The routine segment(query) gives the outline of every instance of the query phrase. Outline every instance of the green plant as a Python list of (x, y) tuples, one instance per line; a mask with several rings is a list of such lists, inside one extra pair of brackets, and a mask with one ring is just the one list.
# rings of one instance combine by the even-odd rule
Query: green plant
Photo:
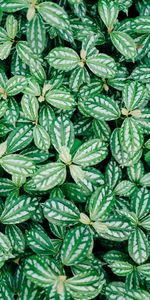
[(125, 300), (150, 300), (150, 170), (150, 112), (149, 108), (150, 90), (150, 4), (148, 0), (68, 0), (52, 1), (30, 0), (0, 0), (0, 169), (1, 173), (0, 182), (0, 300), (88, 300), (92, 299)]

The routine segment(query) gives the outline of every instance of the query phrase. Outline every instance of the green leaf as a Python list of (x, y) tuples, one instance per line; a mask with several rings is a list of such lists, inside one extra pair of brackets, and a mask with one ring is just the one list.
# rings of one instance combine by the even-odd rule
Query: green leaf
[(32, 175), (33, 174), (35, 170), (35, 166), (31, 160), (23, 155), (17, 154), (9, 154), (11, 155), (7, 155), (1, 158), (0, 161), (1, 166), (5, 169), (5, 171), (13, 175), (14, 174), (22, 175), (27, 177)]
[(110, 264), (109, 265), (110, 268), (112, 269), (113, 273), (117, 275), (118, 276), (127, 276), (129, 274), (133, 272), (133, 265), (129, 263), (126, 261), (117, 261), (115, 262), (114, 262)]
[(9, 96), (13, 96), (18, 94), (23, 91), (27, 84), (27, 80), (26, 77), (17, 75), (15, 76), (14, 76), (7, 81), (6, 88), (6, 92)]
[(144, 16), (139, 16), (134, 19), (132, 24), (132, 28), (136, 33), (143, 34), (149, 34), (150, 32), (150, 16), (146, 15)]
[(143, 187), (134, 192), (131, 199), (131, 208), (136, 214), (138, 218), (138, 219), (142, 219), (144, 217), (149, 213), (150, 209), (150, 195), (149, 190)]
[(124, 297), (125, 285), (123, 282), (116, 281), (116, 282), (109, 283), (106, 287), (106, 295), (109, 300), (113, 300), (113, 299), (117, 300), (121, 299), (119, 300), (126, 300), (125, 295)]
[(114, 197), (113, 193), (110, 188), (106, 187), (108, 186), (103, 186), (98, 188), (97, 188), (95, 192), (92, 195), (89, 201), (89, 207), (90, 217), (93, 221), (97, 221), (105, 219), (107, 215), (111, 210), (113, 205), (114, 205)]
[(52, 2), (43, 2), (45, 3), (40, 3), (37, 7), (37, 9), (41, 16), (43, 17), (44, 21), (54, 27), (64, 29), (69, 27), (70, 26), (69, 19), (67, 14), (63, 8), (57, 4)]
[(148, 279), (149, 279), (150, 275), (150, 263), (148, 263), (138, 266), (137, 267), (137, 271), (143, 276)]
[(98, 164), (100, 162), (105, 159), (108, 153), (106, 144), (105, 144), (99, 139), (91, 139), (90, 141), (86, 142), (79, 147), (73, 158), (73, 163), (86, 167), (86, 166), (90, 166)]
[(50, 90), (46, 95), (46, 101), (53, 106), (57, 108), (67, 110), (71, 110), (75, 105), (75, 101), (73, 96), (70, 92), (59, 89), (53, 89), (55, 90)]
[(125, 150), (126, 150), (130, 158), (131, 157), (132, 157), (135, 152), (139, 150), (142, 146), (143, 142), (143, 136), (141, 132), (141, 129), (137, 125), (134, 119), (130, 118), (126, 118), (123, 123), (121, 129), (120, 133), (121, 135), (121, 141)]
[(97, 138), (98, 138), (106, 142), (109, 140), (111, 132), (110, 129), (109, 125), (104, 121), (98, 120), (99, 119), (94, 119), (92, 123), (92, 128), (96, 137)]
[[(63, 264), (68, 266), (76, 264), (82, 261), (88, 256), (91, 254), (93, 246), (93, 240), (92, 235), (89, 228), (84, 226), (78, 226), (74, 228), (70, 230), (69, 230), (65, 236), (61, 250), (61, 259)], [(69, 248), (69, 252), (68, 250)]]
[(116, 241), (120, 242), (128, 239), (131, 232), (131, 227), (130, 223), (126, 221), (127, 220), (122, 218), (122, 217), (115, 216), (117, 217), (111, 217), (107, 219), (102, 223), (107, 229), (103, 231), (102, 229), (101, 231), (101, 224), (96, 228), (94, 227), (100, 236), (101, 236), (105, 239), (112, 240), (112, 241)]
[(117, 184), (119, 180), (120, 181), (122, 177), (122, 173), (121, 169), (118, 165), (114, 160), (111, 160), (108, 164), (105, 171), (105, 181), (108, 186), (112, 189), (115, 188), (116, 184)]
[(139, 182), (141, 185), (149, 187), (150, 185), (150, 172), (141, 177)]
[(40, 230), (40, 231), (37, 229), (32, 229), (28, 232), (27, 237), (27, 241), (28, 245), (32, 250), (34, 252), (37, 254), (48, 255), (52, 255), (56, 254), (56, 252), (51, 239), (49, 237), (44, 231), (45, 230)]
[(105, 121), (109, 121), (117, 119), (120, 117), (120, 110), (118, 105), (114, 100), (109, 97), (103, 95), (97, 96), (87, 99), (84, 104), (89, 115), (99, 120)]
[(140, 179), (141, 178), (142, 178), (144, 174), (144, 169), (143, 164), (140, 160), (138, 163), (134, 164), (134, 165), (127, 168), (127, 172), (130, 180), (136, 183), (139, 183)]
[(44, 105), (40, 108), (39, 115), (39, 123), (50, 135), (50, 131), (52, 123), (55, 118), (55, 114), (52, 108), (48, 105)]
[(2, 44), (0, 44), (0, 60), (4, 60), (5, 59), (9, 56), (12, 46), (12, 42), (11, 41), (7, 41)]
[(32, 121), (36, 122), (38, 118), (38, 116), (39, 104), (37, 99), (34, 95), (26, 94), (24, 95), (23, 96), (21, 100), (21, 106), (24, 114), (26, 118)]
[(89, 56), (86, 61), (86, 63), (89, 68), (96, 76), (101, 77), (107, 78), (111, 78), (115, 77), (116, 71), (117, 71), (116, 66), (116, 64), (113, 58), (107, 55), (102, 53), (94, 56)]
[(135, 231), (132, 232), (129, 238), (128, 245), (128, 250), (129, 254), (134, 261), (138, 264), (141, 264), (147, 260), (149, 256), (149, 244), (147, 238), (145, 234), (140, 228), (136, 228)]
[(9, 37), (9, 38), (14, 39), (17, 33), (18, 26), (18, 22), (17, 21), (13, 15), (8, 15), (6, 21), (6, 30)]
[(59, 70), (70, 71), (77, 67), (80, 62), (80, 58), (76, 52), (72, 49), (67, 47), (57, 47), (50, 51), (50, 52), (47, 57), (48, 63), (53, 67)]
[(130, 76), (130, 79), (132, 79), (139, 82), (144, 83), (149, 83), (150, 77), (150, 68), (146, 65), (142, 64), (142, 65), (137, 66), (132, 72)]
[(19, 197), (18, 198), (14, 197), (11, 198), (11, 201), (5, 202), (4, 210), (3, 211), (0, 217), (1, 222), (4, 224), (16, 224), (21, 223), (29, 219), (33, 214), (37, 205), (37, 200), (38, 199), (29, 197), (29, 196), (24, 195)]
[(72, 72), (71, 77), (70, 75), (69, 85), (70, 89), (71, 89), (75, 92), (77, 92), (81, 85), (86, 82), (86, 83), (88, 82), (89, 84), (90, 80), (90, 77), (88, 71), (87, 72), (86, 68), (76, 67), (78, 68), (75, 68)]
[(69, 168), (70, 170), (71, 175), (74, 180), (82, 189), (87, 195), (91, 194), (95, 189), (97, 187), (104, 184), (104, 178), (101, 172), (95, 168), (89, 167), (84, 168), (76, 165), (71, 164)]
[(115, 188), (114, 191), (116, 194), (117, 195), (121, 196), (128, 197), (133, 194), (133, 193), (136, 189), (136, 187), (134, 183), (127, 180), (122, 180), (124, 181), (119, 182)]
[(38, 171), (33, 175), (31, 180), (28, 183), (27, 181), (27, 185), (30, 189), (30, 184), (33, 184), (34, 188), (35, 189), (39, 191), (46, 191), (51, 189), (54, 187), (63, 183), (66, 177), (66, 168), (64, 164), (55, 162), (56, 163), (50, 163), (43, 165), (45, 166), (40, 167)]
[(37, 255), (33, 256), (32, 256), (27, 259), (26, 258), (24, 269), (26, 276), (29, 280), (39, 286), (46, 288), (54, 284), (56, 280), (56, 275), (53, 271), (48, 265), (46, 261), (41, 257)]
[(132, 111), (142, 105), (145, 100), (147, 92), (144, 85), (135, 81), (129, 81), (125, 86), (123, 90), (123, 101), (125, 105), (125, 107), (129, 110), (127, 111)]
[(55, 198), (47, 201), (43, 204), (43, 210), (45, 218), (50, 222), (57, 225), (73, 225), (77, 222), (78, 222), (80, 217), (80, 213), (77, 207), (71, 201), (64, 199)]
[(144, 298), (144, 300), (149, 300), (150, 296), (150, 295), (147, 291), (140, 289), (133, 289), (131, 290), (125, 290), (125, 299), (130, 300), (143, 300), (143, 296)]
[[(37, 299), (35, 300), (40, 300), (40, 296), (41, 297), (39, 288), (29, 280), (25, 279), (23, 282), (22, 286), (21, 284), (19, 299), (20, 297), (20, 300), (27, 300), (29, 299), (34, 300), (35, 297)], [(20, 282), (19, 283), (20, 285)]]
[(37, 54), (41, 54), (45, 47), (46, 41), (46, 34), (45, 27), (44, 23), (41, 18), (37, 13), (32, 20), (28, 23), (27, 32), (27, 40), (32, 50)]
[(11, 243), (13, 250), (14, 251), (17, 253), (23, 253), (25, 249), (25, 239), (23, 234), (21, 230), (15, 225), (7, 225), (5, 231), (5, 233), (8, 237)]
[(113, 1), (105, 0), (99, 0), (98, 5), (98, 11), (100, 15), (100, 16), (104, 23), (107, 27), (110, 32), (112, 30), (115, 23), (116, 23), (119, 11), (118, 7), (119, 8), (117, 3)]
[(58, 117), (57, 117), (54, 121), (51, 127), (51, 135), (52, 143), (56, 150), (60, 153), (61, 153), (62, 149), (64, 146), (70, 149), (73, 145), (74, 141), (74, 130), (72, 122), (65, 116), (63, 115)]
[[(67, 199), (69, 199), (76, 202), (83, 203), (81, 202), (86, 202), (87, 198), (86, 194), (81, 187), (74, 183), (65, 183), (64, 185), (63, 183), (62, 190)], [(0, 193), (1, 195), (1, 191), (0, 189)]]
[(16, 186), (15, 185), (10, 179), (6, 178), (0, 178), (0, 196), (6, 196), (11, 192), (15, 191), (16, 190)]
[(26, 0), (25, 1), (19, 0), (2, 0), (1, 3), (1, 7), (3, 11), (8, 12), (15, 12), (24, 8), (27, 8), (28, 6), (28, 1)]
[(34, 142), (38, 149), (39, 148), (41, 150), (47, 151), (50, 147), (50, 139), (49, 135), (46, 131), (42, 126), (37, 124), (33, 129), (33, 134)]
[(7, 153), (13, 153), (25, 148), (27, 146), (30, 144), (33, 138), (32, 125), (28, 124), (27, 124), (16, 127), (8, 136), (7, 141)]
[(92, 299), (96, 297), (100, 292), (105, 282), (104, 278), (102, 274), (100, 276), (96, 271), (92, 270), (88, 271), (90, 272), (84, 272), (71, 278), (66, 280), (65, 285), (67, 290), (75, 300), (80, 299), (80, 300), (84, 298), (83, 297), (86, 299)]
[(113, 44), (120, 53), (125, 56), (126, 59), (131, 59), (133, 60), (136, 54), (136, 45), (134, 41), (129, 35), (124, 32), (116, 31), (114, 31), (110, 33), (110, 37)]

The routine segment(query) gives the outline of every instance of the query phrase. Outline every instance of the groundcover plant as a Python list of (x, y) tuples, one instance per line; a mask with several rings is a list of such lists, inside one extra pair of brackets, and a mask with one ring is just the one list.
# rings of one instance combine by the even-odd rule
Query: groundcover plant
[(150, 300), (150, 169), (150, 111), (149, 107), (150, 89), (150, 0), (62, 0), (58, 1), (22, 0), (0, 0), (0, 174), (0, 300), (84, 300), (97, 299), (106, 300)]

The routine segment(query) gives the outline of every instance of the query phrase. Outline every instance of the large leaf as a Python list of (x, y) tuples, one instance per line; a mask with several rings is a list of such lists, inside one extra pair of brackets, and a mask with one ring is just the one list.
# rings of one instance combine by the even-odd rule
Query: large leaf
[(28, 6), (28, 2), (27, 0), (23, 1), (25, 0), (2, 0), (1, 3), (1, 9), (2, 7), (3, 11), (8, 12), (15, 12), (24, 8), (27, 8)]
[(27, 259), (26, 258), (24, 270), (27, 278), (32, 282), (39, 286), (46, 288), (55, 283), (57, 277), (56, 276), (56, 275), (48, 265), (46, 261), (41, 257), (37, 255), (38, 256), (34, 255), (36, 256), (32, 256)]
[(89, 68), (93, 73), (99, 77), (107, 78), (111, 78), (115, 77), (116, 71), (117, 71), (116, 66), (116, 64), (113, 58), (105, 54), (100, 54), (93, 56), (89, 56), (86, 61), (86, 63)]
[(107, 27), (110, 32), (113, 28), (113, 26), (116, 22), (118, 15), (119, 11), (119, 7), (116, 2), (107, 0), (99, 0), (98, 5), (98, 11), (100, 15), (101, 18)]
[(84, 102), (84, 104), (89, 115), (99, 120), (111, 121), (112, 120), (118, 119), (120, 116), (120, 112), (118, 104), (112, 99), (109, 97), (102, 95), (98, 95), (100, 96), (97, 96), (90, 98)]
[(104, 144), (101, 140), (97, 139), (94, 139), (87, 142), (86, 142), (79, 147), (73, 158), (73, 163), (86, 167), (86, 166), (90, 166), (98, 164), (100, 162), (105, 159), (108, 153), (106, 144)]
[(21, 100), (21, 105), (25, 118), (26, 118), (32, 121), (37, 122), (38, 116), (39, 104), (37, 99), (34, 95), (27, 94), (23, 95), (23, 96)]
[(37, 254), (39, 254), (54, 255), (56, 252), (52, 242), (48, 235), (43, 231), (45, 230), (32, 229), (28, 232), (27, 237), (27, 241), (28, 245), (32, 250), (34, 252)]
[(35, 53), (39, 54), (44, 50), (46, 42), (46, 33), (44, 23), (41, 18), (37, 13), (32, 20), (28, 23), (27, 32), (27, 39), (30, 46)]
[(146, 92), (145, 86), (135, 81), (129, 81), (125, 86), (123, 90), (123, 99), (125, 106), (128, 110), (129, 111), (133, 110), (139, 107), (144, 101), (146, 96), (147, 90)]
[(73, 145), (74, 141), (74, 130), (72, 122), (65, 116), (63, 115), (58, 117), (55, 119), (51, 127), (51, 135), (52, 143), (56, 150), (60, 153), (62, 152), (62, 147), (66, 147), (70, 149)]
[(143, 34), (149, 34), (150, 30), (150, 16), (146, 15), (147, 16), (139, 16), (136, 18), (134, 20), (132, 25), (133, 29), (136, 33)]
[(33, 214), (37, 206), (37, 200), (36, 198), (32, 198), (29, 196), (23, 195), (23, 196), (16, 198), (17, 197), (13, 197), (9, 200), (12, 200), (10, 201), (5, 202), (4, 210), (3, 211), (0, 217), (1, 222), (4, 224), (16, 224), (21, 223), (29, 219)]
[(138, 125), (137, 127), (135, 120), (131, 118), (126, 118), (123, 123), (122, 125), (120, 135), (121, 133), (121, 141), (123, 145), (125, 150), (126, 150), (129, 155), (129, 157), (132, 157), (133, 154), (142, 147), (143, 141), (143, 136), (141, 132), (141, 130)]
[(32, 127), (32, 125), (24, 124), (26, 125), (16, 127), (9, 135), (7, 139), (7, 153), (13, 153), (25, 148), (26, 146), (30, 144), (33, 138)]
[(134, 58), (136, 54), (136, 45), (133, 39), (127, 34), (123, 32), (117, 31), (112, 31), (110, 35), (112, 43), (113, 43), (116, 48), (121, 54), (125, 56), (126, 59), (134, 59)]
[(128, 245), (128, 250), (129, 254), (132, 258), (137, 264), (141, 264), (147, 260), (149, 256), (149, 244), (147, 238), (145, 234), (140, 228), (136, 228), (131, 234), (129, 238)]
[(43, 210), (45, 218), (49, 220), (48, 221), (54, 224), (61, 225), (72, 225), (79, 221), (80, 215), (80, 213), (77, 207), (73, 203), (68, 200), (54, 198), (47, 201), (43, 204)]
[(32, 184), (36, 190), (37, 189), (39, 191), (46, 191), (58, 185), (63, 183), (66, 177), (66, 168), (64, 164), (58, 162), (54, 163), (49, 163), (44, 166), (43, 166), (36, 172), (32, 178), (27, 184), (30, 189), (30, 184)]
[(57, 108), (67, 110), (71, 110), (75, 105), (75, 101), (73, 96), (70, 92), (59, 89), (53, 89), (55, 90), (50, 90), (46, 95), (46, 101), (53, 106)]
[(67, 47), (57, 47), (50, 51), (50, 52), (47, 57), (48, 61), (49, 64), (55, 68), (59, 70), (69, 71), (75, 69), (73, 68), (77, 67), (80, 62), (80, 58), (76, 52), (72, 49)]
[(83, 272), (71, 278), (66, 280), (65, 285), (67, 289), (71, 295), (75, 300), (80, 299), (80, 300), (84, 298), (83, 297), (86, 299), (92, 299), (96, 297), (100, 292), (105, 282), (104, 278), (102, 274), (100, 275), (95, 271), (93, 270), (88, 271), (90, 272)]
[(9, 154), (11, 155), (7, 155), (1, 158), (0, 161), (1, 166), (5, 169), (5, 171), (13, 175), (14, 174), (22, 175), (26, 177), (30, 176), (34, 173), (35, 169), (35, 166), (31, 160), (27, 157), (23, 155), (17, 154)]
[(55, 27), (59, 29), (60, 28), (64, 29), (70, 26), (69, 20), (67, 14), (63, 8), (57, 4), (52, 2), (43, 2), (45, 3), (40, 3), (37, 7), (38, 11), (45, 21), (47, 23), (54, 27)]
[(8, 225), (7, 227), (6, 225), (6, 229), (5, 232), (9, 239), (11, 243), (13, 250), (14, 251), (17, 253), (23, 253), (25, 249), (25, 239), (23, 234), (21, 230), (15, 225)]
[(150, 211), (150, 195), (149, 190), (145, 188), (141, 188), (134, 192), (131, 199), (131, 208), (136, 214), (139, 220), (140, 219), (141, 219), (147, 215)]
[(84, 226), (78, 226), (68, 231), (63, 242), (63, 244), (61, 250), (61, 259), (63, 264), (66, 265), (72, 265), (77, 264), (82, 261), (88, 256), (91, 254), (93, 245), (93, 240), (92, 235), (89, 228)]
[(49, 135), (44, 128), (40, 125), (36, 125), (33, 129), (33, 134), (34, 142), (38, 149), (39, 148), (41, 150), (47, 151), (50, 147), (50, 139)]
[(112, 207), (114, 203), (114, 196), (112, 191), (107, 186), (103, 186), (99, 188), (98, 188), (92, 195), (89, 202), (89, 206), (90, 218), (94, 221), (102, 220), (106, 218), (107, 214), (110, 212)]
[(21, 92), (23, 92), (23, 91), (27, 84), (27, 80), (26, 77), (21, 76), (17, 75), (13, 77), (8, 80), (6, 86), (6, 92), (9, 96), (13, 96)]

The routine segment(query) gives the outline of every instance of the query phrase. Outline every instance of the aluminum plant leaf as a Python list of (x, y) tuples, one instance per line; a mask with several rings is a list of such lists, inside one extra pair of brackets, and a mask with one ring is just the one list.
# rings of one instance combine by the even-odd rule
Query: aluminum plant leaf
[[(65, 236), (61, 250), (61, 259), (63, 264), (68, 266), (77, 264), (78, 263), (82, 261), (87, 257), (91, 255), (92, 250), (93, 246), (93, 238), (92, 233), (91, 233), (89, 228), (84, 226), (78, 226), (74, 228), (70, 230), (69, 230)], [(69, 248), (69, 252), (68, 250)]]
[(89, 208), (90, 216), (91, 220), (96, 221), (102, 220), (106, 218), (106, 216), (111, 210), (114, 204), (114, 197), (113, 193), (110, 188), (106, 186), (102, 186), (102, 187), (96, 189), (96, 190), (92, 195), (89, 201)]
[(64, 164), (55, 162), (56, 163), (50, 163), (46, 164), (38, 169), (37, 172), (34, 173), (34, 175), (31, 180), (28, 181), (27, 185), (30, 189), (30, 184), (33, 184), (35, 188), (39, 191), (46, 191), (51, 189), (56, 186), (61, 184), (65, 181), (66, 175), (66, 168)]
[(100, 15), (100, 16), (104, 23), (107, 27), (110, 32), (113, 29), (113, 25), (116, 23), (119, 11), (119, 7), (117, 3), (117, 2), (105, 0), (99, 0), (98, 5), (98, 11)]
[(8, 136), (7, 141), (7, 153), (13, 153), (23, 149), (27, 146), (32, 142), (33, 136), (32, 125), (28, 124), (24, 124), (26, 125), (17, 126)]
[(52, 143), (56, 150), (60, 153), (61, 153), (62, 149), (62, 147), (66, 147), (70, 149), (73, 145), (74, 141), (74, 128), (72, 122), (65, 116), (64, 115), (57, 117), (53, 122), (51, 128), (51, 135)]
[(55, 3), (46, 1), (48, 2), (40, 3), (37, 7), (37, 9), (40, 14), (43, 18), (46, 23), (50, 24), (50, 25), (59, 29), (59, 28), (63, 28), (64, 29), (69, 27), (70, 25), (69, 19), (67, 14), (65, 10), (62, 7)]
[(39, 148), (41, 150), (47, 151), (50, 147), (50, 138), (48, 133), (47, 132), (41, 125), (37, 124), (33, 129), (33, 136), (34, 142), (37, 148)]
[(0, 160), (0, 164), (5, 170), (7, 172), (13, 175), (14, 174), (22, 175), (26, 177), (31, 176), (34, 172), (36, 168), (33, 162), (27, 157), (23, 155), (17, 154), (12, 154), (4, 156)]
[(80, 62), (80, 58), (76, 52), (72, 49), (67, 47), (57, 47), (50, 51), (50, 52), (47, 57), (48, 63), (53, 67), (59, 70), (70, 71), (77, 67)]
[(79, 165), (86, 167), (87, 166), (92, 166), (97, 164), (106, 158), (107, 154), (108, 154), (107, 145), (99, 139), (95, 139), (91, 140), (82, 144), (78, 149), (73, 158), (73, 163)]
[(41, 257), (37, 255), (33, 256), (32, 256), (27, 259), (26, 259), (24, 268), (26, 276), (30, 281), (34, 283), (38, 286), (47, 288), (55, 283), (57, 277), (55, 273), (53, 271), (48, 265), (44, 258)]
[(115, 77), (115, 76), (117, 69), (116, 64), (113, 58), (105, 54), (101, 53), (100, 54), (92, 56), (87, 57), (86, 63), (89, 68), (96, 76), (106, 78), (111, 78)]
[(123, 32), (117, 31), (113, 31), (112, 33), (111, 31), (110, 37), (113, 44), (120, 53), (125, 56), (126, 59), (134, 59), (134, 58), (136, 54), (136, 45), (133, 39), (127, 34)]
[(24, 195), (17, 198), (18, 197), (12, 197), (10, 202), (5, 202), (5, 204), (4, 209), (0, 217), (1, 222), (4, 224), (16, 224), (21, 223), (29, 219), (33, 214), (37, 206), (38, 202), (37, 203), (37, 198), (32, 198), (29, 196)]
[(54, 198), (47, 201), (43, 204), (43, 212), (46, 219), (50, 222), (57, 225), (72, 225), (76, 224), (79, 220), (80, 216), (80, 213), (76, 205), (68, 200)]
[(87, 100), (86, 100), (84, 104), (89, 115), (99, 120), (105, 121), (109, 121), (117, 119), (120, 117), (120, 110), (118, 105), (114, 100), (109, 97), (103, 95), (99, 95), (92, 98), (90, 98)]
[(149, 256), (149, 243), (147, 238), (145, 234), (140, 228), (136, 228), (135, 231), (132, 232), (129, 238), (128, 245), (128, 250), (129, 254), (134, 261), (138, 264), (141, 264), (147, 260)]

